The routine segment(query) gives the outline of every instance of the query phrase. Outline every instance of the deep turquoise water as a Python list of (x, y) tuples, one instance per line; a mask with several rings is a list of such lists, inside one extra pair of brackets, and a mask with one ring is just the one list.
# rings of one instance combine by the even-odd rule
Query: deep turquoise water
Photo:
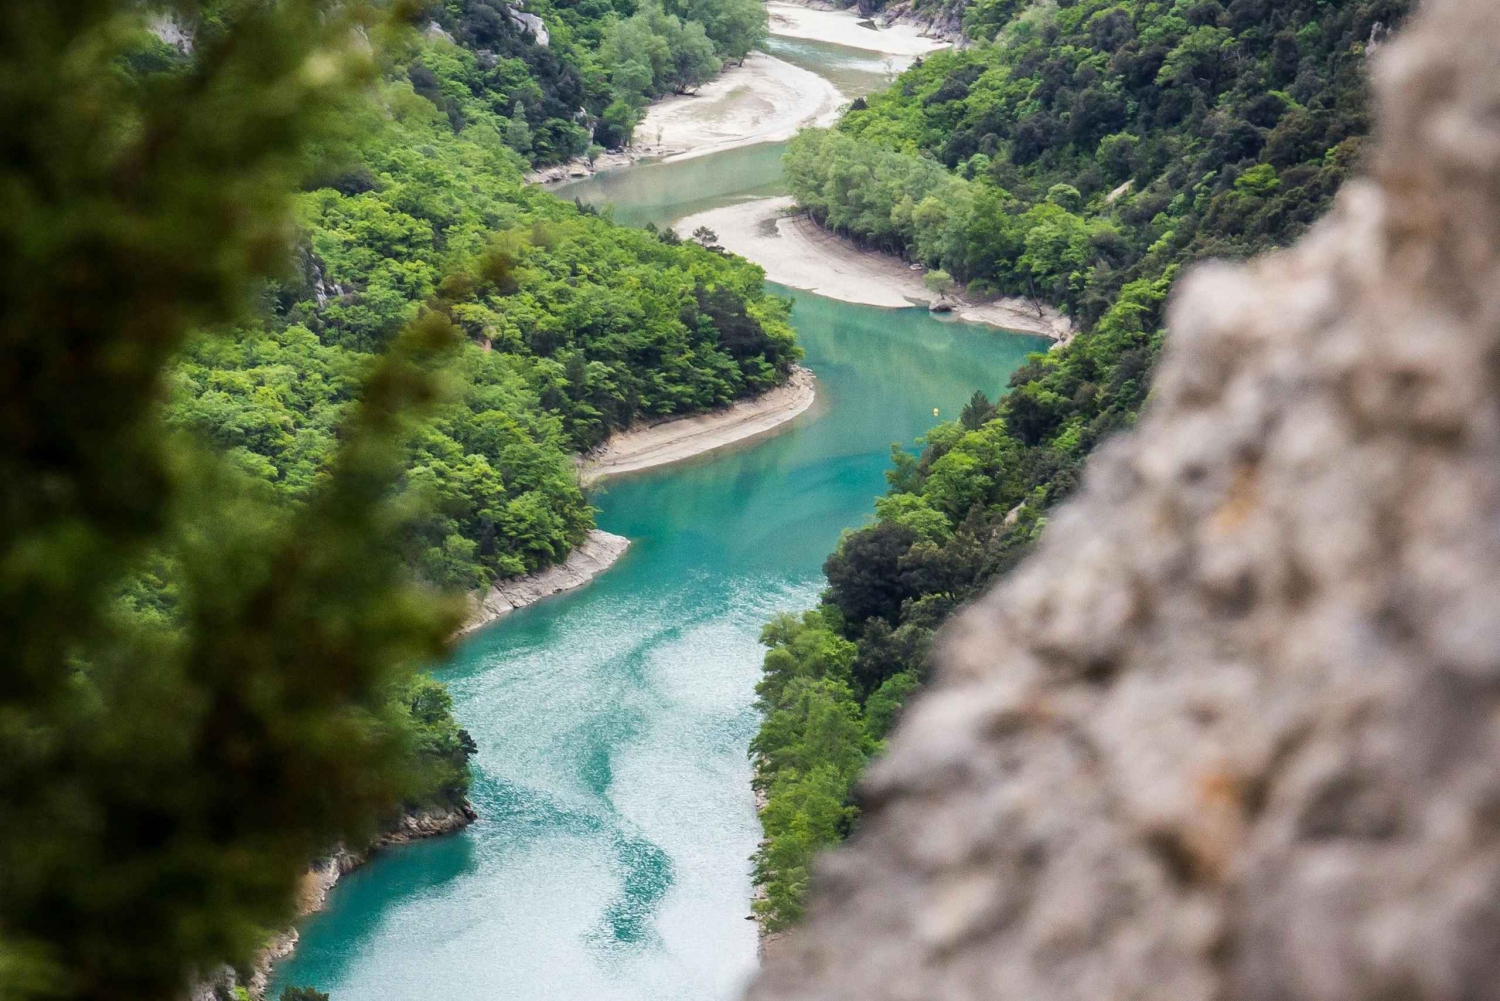
[[(314, 985), (341, 1001), (484, 998), (488, 1001), (712, 1001), (729, 998), (756, 963), (748, 860), (761, 836), (749, 789), (748, 743), (758, 723), (751, 705), (762, 652), (756, 641), (762, 623), (776, 611), (810, 608), (823, 584), (819, 567), (843, 530), (863, 524), (884, 484), (890, 444), (910, 445), (941, 416), (952, 417), (976, 388), (995, 395), (1027, 353), (1045, 348), (1046, 341), (933, 318), (924, 311), (862, 308), (798, 292), (792, 318), (820, 386), (816, 407), (780, 435), (612, 483), (596, 497), (601, 527), (634, 540), (618, 565), (587, 587), (513, 614), (472, 637), (438, 673), (451, 687), (458, 717), (479, 744), (472, 798), (482, 818), (461, 834), (387, 852), (339, 882), (324, 912), (306, 921), (297, 956), (277, 971), (276, 984)], [(678, 173), (656, 172), (622, 209), (661, 219), (683, 214), (706, 189), (690, 190)], [(759, 163), (765, 147), (730, 161)]]

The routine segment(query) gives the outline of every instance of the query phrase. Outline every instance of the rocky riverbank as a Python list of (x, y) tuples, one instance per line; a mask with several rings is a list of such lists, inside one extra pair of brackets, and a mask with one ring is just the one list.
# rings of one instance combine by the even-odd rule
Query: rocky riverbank
[[(343, 875), (362, 865), (385, 848), (456, 832), (478, 818), (473, 806), (466, 800), (456, 807), (405, 811), (393, 826), (360, 851), (351, 851), (341, 843), (325, 857), (314, 862), (304, 875), (298, 889), (297, 912), (299, 919), (320, 911), (333, 887)], [(196, 983), (189, 993), (190, 1001), (215, 1001), (224, 996), (232, 997), (237, 988), (244, 988), (254, 999), (264, 999), (275, 964), (289, 957), (295, 950), (301, 934), (295, 926), (275, 934), (256, 955), (243, 981), (234, 969), (226, 966), (217, 973)]]

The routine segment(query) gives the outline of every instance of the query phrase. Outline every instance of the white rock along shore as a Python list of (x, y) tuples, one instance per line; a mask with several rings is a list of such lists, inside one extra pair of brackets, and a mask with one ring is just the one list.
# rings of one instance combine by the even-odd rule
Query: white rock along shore
[(732, 66), (692, 94), (668, 97), (652, 104), (635, 131), (636, 138), (668, 162), (716, 153), (750, 145), (789, 139), (805, 126), (833, 124), (847, 99), (835, 85), (822, 76), (760, 52), (750, 54), (741, 66)]
[(471, 614), (456, 635), (465, 635), (511, 612), (547, 597), (583, 586), (618, 560), (630, 546), (630, 540), (595, 528), (581, 544), (575, 547), (564, 562), (520, 576), (501, 579), (485, 591), (474, 593)]
[(899, 23), (882, 26), (849, 10), (825, 10), (801, 4), (773, 0), (764, 4), (770, 17), (770, 34), (778, 36), (816, 41), (897, 56), (920, 56), (951, 45), (946, 39), (929, 36), (913, 24)]

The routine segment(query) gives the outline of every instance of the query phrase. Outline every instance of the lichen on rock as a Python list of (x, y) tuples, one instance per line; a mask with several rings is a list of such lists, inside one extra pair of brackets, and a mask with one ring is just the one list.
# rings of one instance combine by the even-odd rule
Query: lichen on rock
[(1170, 336), (1147, 414), (1093, 459), (1081, 496), (1057, 512), (1037, 552), (949, 631), (933, 690), (915, 705), (864, 786), (863, 829), (819, 868), (809, 924), (780, 945), (749, 994), (752, 1001), (946, 999), (1452, 999), (1500, 996), (1500, 334), (1500, 3), (1434, 0), (1373, 63), (1380, 112), (1369, 178), (1346, 187), (1332, 213), (1298, 247), (1243, 267), (1207, 266), (1184, 281), (1170, 314)]

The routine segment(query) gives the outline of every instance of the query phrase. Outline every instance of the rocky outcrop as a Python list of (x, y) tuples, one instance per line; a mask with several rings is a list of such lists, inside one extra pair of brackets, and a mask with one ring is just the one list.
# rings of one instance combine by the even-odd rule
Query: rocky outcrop
[(607, 569), (628, 549), (630, 541), (623, 537), (595, 529), (569, 555), (563, 563), (524, 575), (499, 580), (487, 591), (475, 596), (472, 611), (458, 635), (473, 631), (517, 609), (531, 604), (543, 598), (582, 586)]
[(1081, 496), (1057, 513), (1037, 552), (949, 633), (933, 690), (913, 707), (864, 787), (864, 828), (819, 869), (809, 923), (776, 951), (748, 995), (754, 1001), (1169, 998), (1175, 1001), (1355, 1001), (1359, 999), (1481, 999), (1500, 996), (1500, 408), (1500, 4), (1434, 0), (1374, 64), (1381, 109), (1370, 179), (1345, 188), (1333, 213), (1297, 248), (1244, 267), (1211, 267), (1186, 280), (1170, 312), (1170, 338), (1146, 416), (1092, 461)]
[(542, 17), (510, 7), (506, 10), (513, 23), (522, 31), (531, 33), (537, 46), (545, 48), (549, 46), (549, 34)]
[(148, 22), (148, 30), (162, 42), (175, 48), (184, 55), (190, 55), (193, 50), (193, 38), (191, 30), (170, 13), (158, 13), (151, 16)]

